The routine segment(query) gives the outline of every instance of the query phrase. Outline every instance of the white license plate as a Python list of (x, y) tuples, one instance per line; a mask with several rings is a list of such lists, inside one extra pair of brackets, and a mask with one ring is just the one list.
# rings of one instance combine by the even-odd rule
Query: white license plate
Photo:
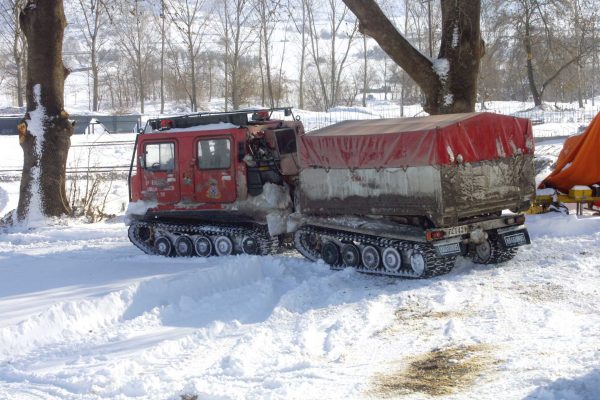
[(527, 242), (526, 238), (524, 233), (516, 233), (518, 234), (506, 235), (504, 237), (504, 241), (507, 247), (512, 247), (526, 244)]
[(436, 245), (435, 247), (438, 252), (441, 256), (445, 256), (459, 254), (461, 253), (461, 248), (459, 243), (449, 243), (451, 244)]
[(463, 225), (461, 226), (456, 226), (448, 228), (445, 229), (446, 233), (446, 237), (456, 236), (466, 234), (468, 233), (468, 227), (467, 225)]

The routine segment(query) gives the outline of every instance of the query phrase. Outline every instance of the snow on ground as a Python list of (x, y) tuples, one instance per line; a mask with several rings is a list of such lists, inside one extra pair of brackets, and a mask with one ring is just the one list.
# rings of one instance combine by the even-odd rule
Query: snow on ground
[[(238, 256), (218, 258), (171, 259), (145, 255), (129, 243), (121, 216), (97, 225), (64, 220), (35, 230), (15, 229), (0, 231), (0, 399), (174, 399), (197, 395), (199, 399), (301, 399), (433, 398), (425, 376), (432, 371), (431, 365), (400, 384), (389, 384), (410, 372), (417, 359), (443, 354), (446, 349), (463, 349), (473, 364), (467, 375), (452, 375), (456, 385), (439, 399), (597, 399), (600, 392), (600, 229), (600, 217), (547, 214), (527, 217), (533, 244), (522, 249), (514, 260), (499, 266), (481, 266), (462, 259), (449, 275), (427, 280), (401, 280), (363, 275), (351, 270), (334, 272), (322, 263), (310, 263), (292, 252), (268, 257)], [(112, 166), (129, 163), (131, 144), (72, 148), (68, 166)], [(2, 215), (17, 206), (19, 179), (4, 175), (0, 183), (0, 211)], [(0, 166), (20, 168), (21, 154), (16, 137), (0, 137)], [(536, 151), (543, 159), (555, 160), (564, 139), (538, 141)], [(73, 136), (73, 145), (132, 140), (131, 135)], [(118, 214), (128, 192), (122, 180), (111, 188), (111, 210)], [(464, 361), (454, 356), (437, 365), (439, 375)], [(337, 109), (339, 119), (350, 110)], [(441, 378), (434, 386), (443, 387)]]
[[(528, 218), (534, 244), (522, 250), (514, 260), (501, 266), (477, 266), (463, 260), (450, 275), (428, 280), (399, 280), (361, 275), (352, 270), (333, 272), (321, 263), (312, 263), (291, 255), (263, 257), (241, 256), (201, 259), (168, 259), (144, 255), (129, 244), (122, 223), (57, 225), (30, 232), (6, 232), (0, 236), (0, 398), (88, 399), (119, 399), (142, 398), (176, 399), (185, 394), (221, 399), (266, 398), (376, 398), (387, 394), (375, 385), (379, 376), (402, 370), (412, 358), (439, 348), (485, 344), (490, 359), (471, 385), (443, 398), (455, 399), (595, 399), (600, 389), (600, 315), (596, 312), (600, 298), (600, 218), (579, 218), (554, 214)], [(398, 392), (406, 399), (430, 398), (426, 394)]]

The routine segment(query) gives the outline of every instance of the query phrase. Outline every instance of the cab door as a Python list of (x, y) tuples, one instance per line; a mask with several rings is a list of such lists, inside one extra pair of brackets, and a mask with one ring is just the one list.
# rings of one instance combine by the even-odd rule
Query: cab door
[(180, 191), (176, 157), (177, 151), (177, 143), (173, 141), (162, 141), (160, 142), (147, 142), (142, 145), (142, 149), (143, 153), (141, 155), (143, 168), (142, 177), (142, 191), (147, 199), (155, 199), (160, 204), (173, 204), (180, 201)]
[(201, 138), (197, 141), (195, 146), (196, 154), (196, 164), (194, 181), (195, 201), (206, 203), (230, 203), (236, 201), (236, 186), (235, 171), (233, 159), (233, 138), (230, 136), (221, 136), (217, 137), (211, 137)]

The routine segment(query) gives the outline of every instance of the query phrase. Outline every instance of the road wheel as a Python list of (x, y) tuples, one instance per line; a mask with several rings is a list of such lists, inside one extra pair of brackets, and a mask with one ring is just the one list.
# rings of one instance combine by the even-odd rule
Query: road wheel
[(175, 251), (178, 256), (183, 257), (190, 257), (194, 255), (194, 247), (193, 243), (191, 239), (188, 235), (180, 235), (176, 240), (174, 244), (175, 246)]
[(200, 236), (195, 239), (195, 241), (194, 246), (197, 254), (202, 257), (207, 257), (211, 255), (212, 251), (212, 244), (209, 238), (208, 238), (204, 236)]
[(226, 236), (218, 236), (214, 241), (215, 252), (220, 256), (224, 256), (231, 255), (233, 252), (233, 244), (231, 240), (231, 239)]
[(412, 270), (416, 277), (421, 277), (425, 272), (427, 266), (427, 262), (424, 254), (417, 250), (413, 250), (410, 254), (410, 265)]
[(324, 262), (332, 266), (338, 266), (340, 263), (340, 252), (338, 247), (335, 243), (331, 242), (326, 242), (323, 246), (321, 250), (321, 256)]
[(387, 272), (391, 273), (395, 273), (399, 271), (402, 266), (402, 258), (400, 252), (396, 248), (392, 247), (388, 247), (383, 251), (382, 258), (384, 267)]
[(362, 260), (365, 267), (370, 270), (374, 270), (378, 268), (380, 263), (381, 259), (379, 252), (377, 248), (371, 245), (368, 245), (363, 248), (362, 253)]
[(164, 236), (159, 236), (161, 237), (156, 238), (154, 242), (154, 247), (156, 254), (163, 256), (170, 256), (173, 248), (172, 244), (168, 237)]
[(241, 245), (244, 254), (253, 255), (259, 254), (259, 245), (258, 241), (254, 238), (249, 236), (245, 236), (242, 240)]
[(345, 244), (341, 250), (341, 254), (344, 265), (348, 267), (358, 267), (361, 261), (360, 256), (360, 252), (357, 246), (353, 244)]

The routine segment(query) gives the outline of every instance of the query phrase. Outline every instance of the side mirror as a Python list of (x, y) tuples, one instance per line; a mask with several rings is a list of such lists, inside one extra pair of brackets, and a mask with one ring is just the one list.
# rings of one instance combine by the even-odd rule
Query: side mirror
[(292, 110), (288, 108), (287, 107), (284, 111), (284, 116), (286, 116), (287, 117), (292, 115)]

